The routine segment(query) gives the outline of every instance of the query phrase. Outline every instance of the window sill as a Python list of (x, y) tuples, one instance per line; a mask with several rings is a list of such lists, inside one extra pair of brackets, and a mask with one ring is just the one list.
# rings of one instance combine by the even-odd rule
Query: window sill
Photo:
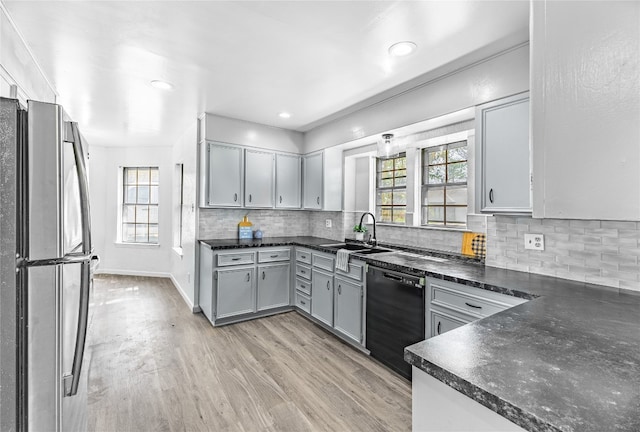
[(117, 241), (113, 243), (115, 244), (114, 245), (119, 248), (145, 248), (152, 249), (159, 248), (161, 244), (157, 243), (139, 243), (121, 242)]
[(376, 223), (377, 226), (391, 227), (404, 228), (410, 228), (419, 229), (440, 231), (457, 232), (473, 232), (466, 227), (450, 227), (430, 226), (426, 226), (422, 225), (418, 226), (413, 226), (397, 224), (385, 223)]

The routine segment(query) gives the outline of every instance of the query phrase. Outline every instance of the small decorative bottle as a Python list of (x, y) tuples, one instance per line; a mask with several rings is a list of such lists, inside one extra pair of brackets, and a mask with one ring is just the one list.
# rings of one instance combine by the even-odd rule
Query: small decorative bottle
[(246, 214), (238, 225), (239, 238), (240, 240), (247, 239), (252, 239), (253, 237), (253, 233), (252, 228), (253, 224), (248, 220), (248, 216)]

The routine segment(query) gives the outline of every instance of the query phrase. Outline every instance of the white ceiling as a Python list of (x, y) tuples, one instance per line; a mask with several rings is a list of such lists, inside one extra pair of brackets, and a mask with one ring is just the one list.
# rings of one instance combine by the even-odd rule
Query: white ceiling
[[(304, 132), (319, 124), (329, 116), (471, 53), (489, 47), (496, 52), (528, 40), (529, 1), (365, 1), (3, 1), (7, 10), (45, 73), (59, 94), (59, 101), (76, 121), (80, 122), (84, 134), (92, 145), (171, 145), (201, 113), (206, 112)], [(411, 57), (390, 59), (387, 52), (389, 45), (402, 40), (413, 40), (419, 48)], [(161, 91), (150, 87), (150, 80), (167, 80), (175, 85), (174, 91)], [(278, 118), (280, 111), (291, 112), (291, 119)]]

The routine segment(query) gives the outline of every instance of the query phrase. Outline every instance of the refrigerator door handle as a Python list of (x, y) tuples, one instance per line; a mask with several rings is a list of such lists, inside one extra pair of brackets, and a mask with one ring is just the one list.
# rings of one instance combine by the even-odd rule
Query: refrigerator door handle
[(72, 141), (75, 159), (78, 177), (78, 182), (80, 197), (82, 228), (82, 254), (91, 254), (92, 248), (90, 222), (90, 215), (89, 194), (87, 173), (83, 151), (81, 136), (76, 122), (70, 122), (73, 141)]
[(92, 250), (88, 254), (82, 253), (69, 253), (62, 257), (31, 260), (27, 258), (18, 258), (17, 263), (17, 268), (48, 266), (53, 266), (63, 264), (76, 264), (85, 262), (93, 259), (97, 259), (97, 255), (94, 255)]
[(76, 395), (78, 388), (84, 354), (88, 322), (89, 297), (91, 278), (91, 258), (81, 264), (81, 280), (78, 323), (75, 349), (71, 374), (64, 377), (64, 391), (65, 397)]

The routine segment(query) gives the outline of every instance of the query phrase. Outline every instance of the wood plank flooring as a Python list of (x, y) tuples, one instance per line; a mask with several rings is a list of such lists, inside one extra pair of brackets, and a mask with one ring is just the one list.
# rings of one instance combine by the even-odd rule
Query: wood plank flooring
[(411, 388), (410, 383), (293, 312), (214, 329), (202, 314), (192, 314), (169, 279), (104, 275), (97, 275), (94, 286), (87, 355), (89, 366), (89, 429), (93, 431), (363, 431), (407, 431), (411, 429)]

